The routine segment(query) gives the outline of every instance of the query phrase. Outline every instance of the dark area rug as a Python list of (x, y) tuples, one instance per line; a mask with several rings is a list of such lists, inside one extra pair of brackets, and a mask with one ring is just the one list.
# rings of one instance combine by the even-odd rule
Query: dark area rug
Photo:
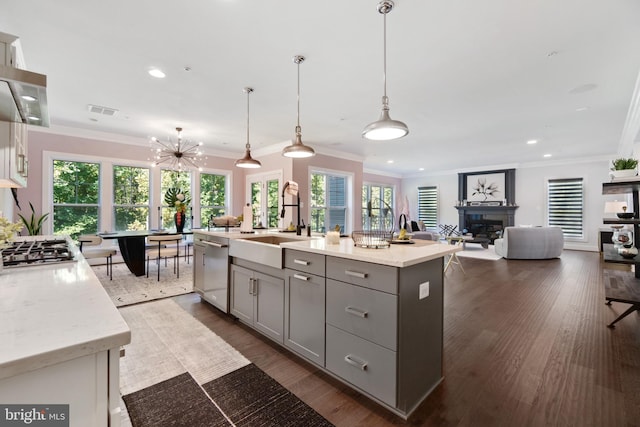
[(152, 427), (167, 426), (204, 427), (229, 426), (230, 424), (188, 372), (158, 383), (139, 391), (123, 396), (131, 422), (134, 427)]
[(250, 364), (207, 383), (200, 387), (188, 372), (130, 394), (123, 396), (133, 427), (181, 426), (200, 427), (235, 426), (288, 427), (329, 427), (334, 426), (314, 410), (254, 365)]
[(215, 401), (218, 406), (236, 426), (252, 426), (297, 427), (334, 426), (332, 424), (293, 394), (253, 364), (250, 364), (205, 384), (202, 386)]

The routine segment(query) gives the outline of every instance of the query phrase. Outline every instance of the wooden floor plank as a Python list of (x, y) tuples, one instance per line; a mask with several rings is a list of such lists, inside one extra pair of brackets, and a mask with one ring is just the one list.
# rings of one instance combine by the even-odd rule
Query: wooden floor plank
[[(466, 275), (458, 268), (451, 269), (445, 274), (444, 315), (444, 380), (409, 419), (405, 421), (242, 324), (204, 303), (195, 294), (173, 297), (179, 304), (262, 369), (337, 426), (387, 426), (398, 425), (423, 426), (640, 426), (640, 315), (631, 314), (610, 329), (605, 327), (629, 306), (615, 301), (612, 306), (605, 305), (602, 272), (612, 266), (602, 262), (597, 253), (564, 250), (562, 258), (553, 260), (504, 260), (492, 261), (468, 258), (462, 260)], [(616, 273), (628, 279), (629, 271), (617, 268)]]

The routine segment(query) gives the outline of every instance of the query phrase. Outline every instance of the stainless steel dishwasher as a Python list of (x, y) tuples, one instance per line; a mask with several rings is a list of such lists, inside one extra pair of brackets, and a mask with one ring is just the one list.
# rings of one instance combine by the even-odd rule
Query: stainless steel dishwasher
[(203, 299), (216, 307), (226, 313), (228, 312), (228, 285), (229, 263), (229, 239), (221, 237), (206, 235), (194, 234), (194, 289)]

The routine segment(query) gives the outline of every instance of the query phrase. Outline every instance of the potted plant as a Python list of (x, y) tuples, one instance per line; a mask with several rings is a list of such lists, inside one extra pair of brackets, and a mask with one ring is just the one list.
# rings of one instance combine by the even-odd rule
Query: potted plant
[(34, 207), (30, 201), (29, 204), (31, 211), (31, 217), (27, 220), (23, 215), (19, 214), (18, 215), (27, 231), (30, 236), (40, 235), (42, 228), (43, 223), (49, 214), (50, 213), (45, 213), (40, 216), (36, 216)]
[(610, 174), (612, 178), (626, 178), (633, 177), (637, 175), (637, 170), (638, 160), (631, 158), (619, 158), (612, 161), (612, 165), (611, 169)]
[(167, 205), (175, 207), (176, 211), (174, 218), (175, 223), (177, 232), (182, 232), (185, 224), (186, 216), (186, 209), (190, 202), (189, 198), (185, 196), (184, 192), (179, 188), (168, 188), (165, 194), (165, 202)]

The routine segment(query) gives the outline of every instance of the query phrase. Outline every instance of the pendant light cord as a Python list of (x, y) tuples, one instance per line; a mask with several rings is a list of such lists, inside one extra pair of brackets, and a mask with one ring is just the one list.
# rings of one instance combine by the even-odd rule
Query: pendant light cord
[(300, 128), (300, 119), (299, 121), (300, 115), (300, 59), (299, 59), (295, 62), (297, 62), (297, 127)]
[(250, 147), (249, 138), (249, 106), (250, 102), (249, 101), (249, 97), (251, 92), (252, 91), (248, 89), (246, 90), (247, 94), (247, 139), (246, 148), (248, 151)]
[(387, 58), (387, 47), (386, 42), (387, 38), (387, 34), (386, 20), (387, 12), (384, 12), (383, 15), (383, 76), (384, 88), (383, 103), (386, 104), (388, 103), (387, 99), (387, 72), (386, 68)]

